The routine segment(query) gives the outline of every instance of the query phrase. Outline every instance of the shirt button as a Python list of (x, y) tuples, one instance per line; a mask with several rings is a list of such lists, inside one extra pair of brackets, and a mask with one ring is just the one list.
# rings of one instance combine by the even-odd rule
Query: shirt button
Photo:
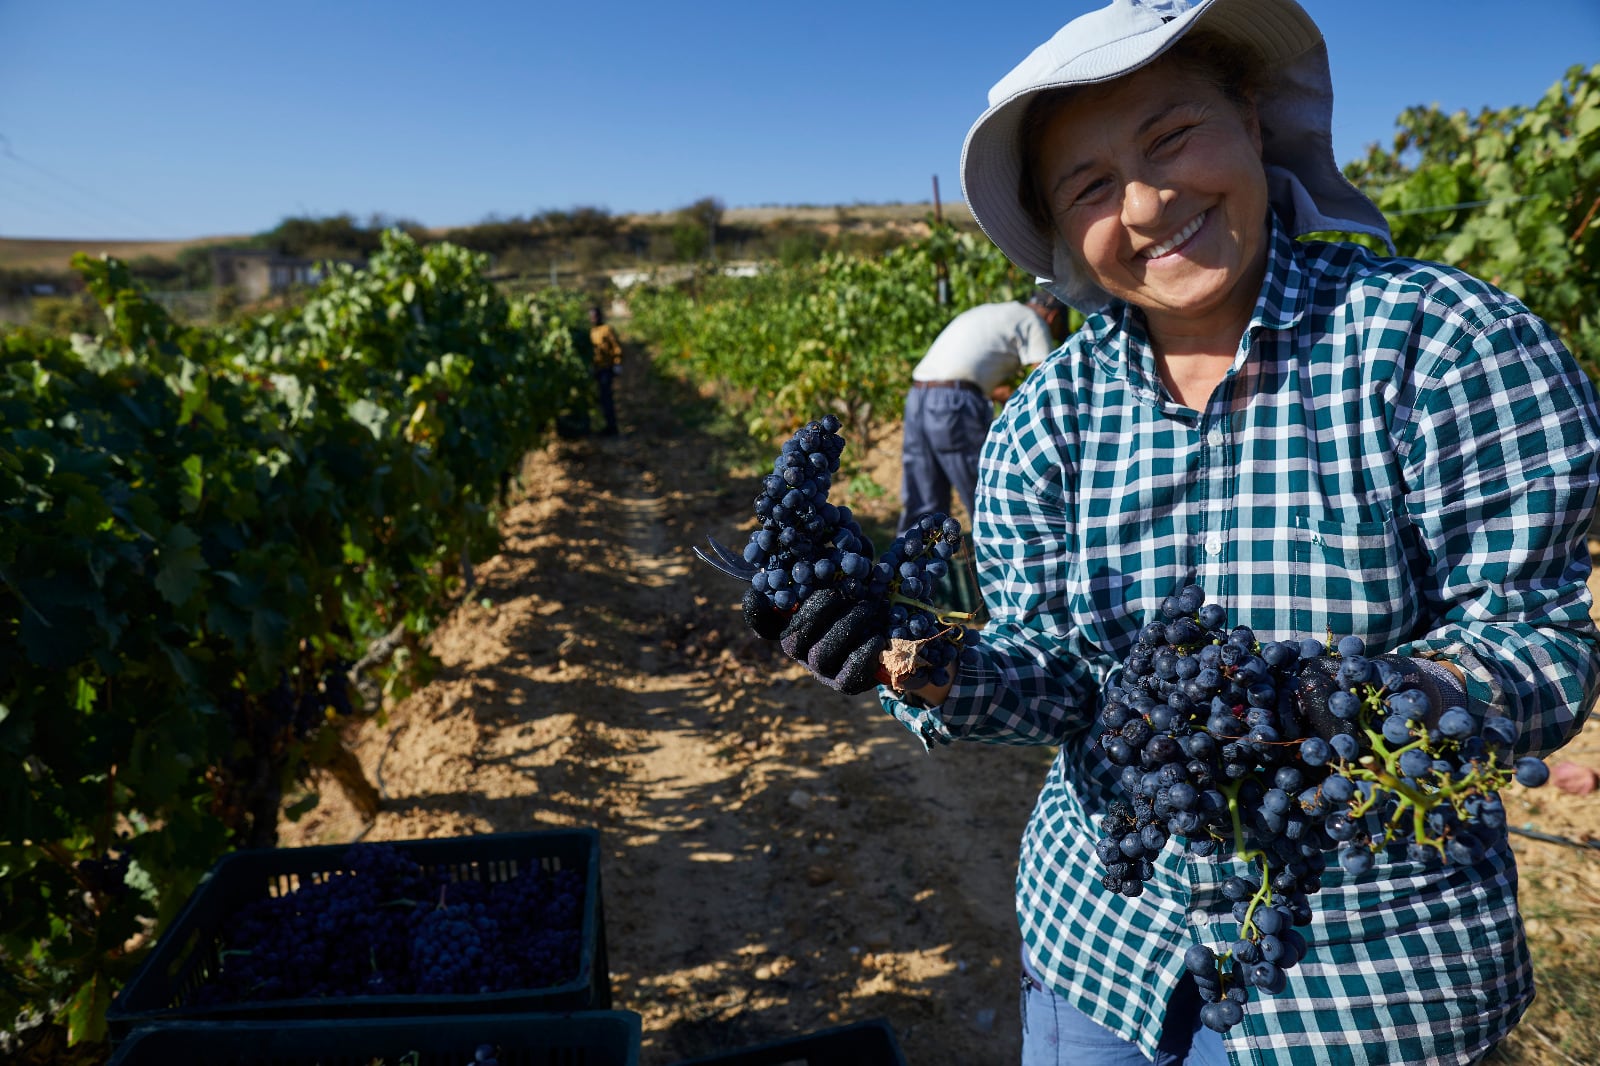
[(1222, 550), (1222, 543), (1220, 539), (1213, 537), (1206, 542), (1205, 547), (1207, 553), (1213, 556), (1217, 556), (1221, 554)]
[(1220, 426), (1213, 426), (1209, 432), (1207, 439), (1208, 443), (1214, 447), (1220, 446), (1223, 442), (1223, 433)]

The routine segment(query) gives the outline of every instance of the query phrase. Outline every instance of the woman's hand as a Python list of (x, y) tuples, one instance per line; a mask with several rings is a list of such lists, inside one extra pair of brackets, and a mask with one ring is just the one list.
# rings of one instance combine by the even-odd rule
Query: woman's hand
[(915, 697), (917, 701), (929, 707), (935, 707), (940, 705), (946, 700), (953, 685), (953, 679), (942, 685), (908, 689), (906, 694)]

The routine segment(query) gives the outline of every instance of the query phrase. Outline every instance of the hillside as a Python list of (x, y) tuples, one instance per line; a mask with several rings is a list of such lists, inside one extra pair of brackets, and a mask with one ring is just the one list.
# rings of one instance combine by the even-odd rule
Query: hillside
[(72, 255), (81, 250), (94, 255), (104, 253), (129, 261), (145, 256), (174, 262), (180, 253), (189, 248), (231, 243), (247, 239), (245, 235), (212, 236), (181, 240), (123, 240), (83, 238), (74, 239), (0, 238), (0, 270), (40, 270), (58, 272), (68, 270)]
[[(901, 231), (918, 227), (933, 210), (932, 202), (897, 204), (807, 205), (767, 205), (727, 208), (722, 217), (722, 226), (747, 228), (788, 227), (816, 230), (825, 236), (847, 228), (854, 232)], [(0, 237), (0, 270), (67, 271), (74, 252), (105, 253), (129, 261), (146, 256), (172, 262), (186, 249), (247, 241), (251, 235), (237, 234), (173, 240), (57, 239)], [(619, 225), (644, 229), (670, 228), (678, 216), (677, 211), (614, 215)], [(943, 217), (959, 227), (972, 226), (972, 217), (964, 202), (942, 204)], [(427, 233), (440, 237), (456, 227), (425, 227)]]

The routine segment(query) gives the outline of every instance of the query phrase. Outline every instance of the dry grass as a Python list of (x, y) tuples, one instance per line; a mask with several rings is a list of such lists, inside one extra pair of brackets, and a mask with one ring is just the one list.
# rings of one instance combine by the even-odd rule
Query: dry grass
[(242, 236), (211, 236), (186, 240), (154, 241), (106, 240), (88, 238), (78, 239), (46, 239), (0, 238), (0, 269), (14, 270), (37, 269), (64, 271), (69, 270), (71, 257), (80, 250), (95, 256), (104, 253), (129, 261), (145, 256), (174, 261), (180, 253), (189, 248), (231, 243), (247, 240)]
[[(799, 206), (777, 205), (731, 208), (724, 213), (724, 220), (730, 224), (764, 225), (781, 221), (815, 224), (851, 222), (868, 226), (922, 222), (933, 209), (932, 201), (923, 203), (838, 205), (834, 206), (803, 205)], [(973, 224), (971, 213), (963, 202), (944, 202), (940, 208), (946, 220), (959, 226)]]
[[(78, 250), (95, 255), (106, 253), (130, 262), (144, 255), (171, 261), (187, 248), (240, 242), (248, 239), (247, 235), (223, 235), (180, 240), (38, 239), (0, 237), (0, 270), (39, 269), (68, 271), (71, 257)], [(922, 223), (932, 210), (932, 201), (920, 203), (833, 205), (769, 205), (727, 208), (723, 217), (727, 224), (760, 226), (783, 222), (836, 228), (844, 224), (853, 228), (900, 227)], [(941, 205), (944, 218), (958, 227), (969, 228), (975, 224), (965, 204), (958, 199)], [(620, 216), (625, 223), (642, 225), (661, 224), (675, 212)], [(427, 231), (441, 236), (447, 228), (432, 228)]]

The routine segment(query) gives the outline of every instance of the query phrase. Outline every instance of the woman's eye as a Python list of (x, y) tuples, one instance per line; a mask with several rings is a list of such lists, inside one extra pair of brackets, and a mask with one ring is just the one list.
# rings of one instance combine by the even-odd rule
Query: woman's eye
[(1093, 180), (1078, 190), (1071, 198), (1070, 203), (1076, 205), (1093, 202), (1108, 187), (1108, 182), (1104, 178)]
[(1179, 127), (1160, 136), (1155, 143), (1155, 148), (1159, 150), (1175, 146), (1180, 143), (1184, 136), (1194, 128), (1191, 124)]

